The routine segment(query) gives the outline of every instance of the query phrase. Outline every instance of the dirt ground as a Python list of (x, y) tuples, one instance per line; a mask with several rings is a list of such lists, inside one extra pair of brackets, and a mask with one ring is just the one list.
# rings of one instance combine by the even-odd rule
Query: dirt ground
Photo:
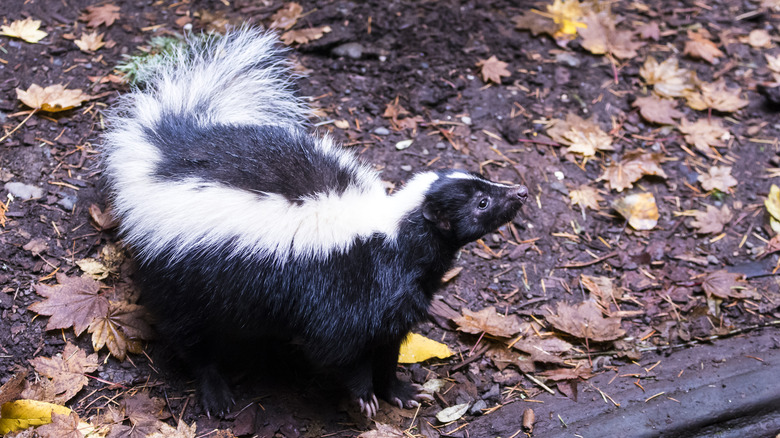
[[(649, 22), (660, 23), (660, 40), (644, 40), (636, 56), (622, 59), (593, 55), (576, 39), (562, 49), (551, 37), (517, 29), (512, 19), (535, 7), (533, 2), (491, 1), (301, 1), (304, 11), (295, 28), (327, 26), (332, 30), (292, 51), (302, 70), (301, 95), (310, 96), (323, 117), (312, 121), (320, 132), (328, 132), (381, 171), (382, 178), (398, 188), (420, 169), (457, 168), (480, 172), (494, 180), (527, 184), (531, 198), (512, 225), (463, 249), (455, 266), (463, 268), (443, 289), (430, 321), (415, 331), (449, 345), (455, 357), (398, 367), (403, 378), (422, 384), (435, 377), (445, 379), (447, 388), (416, 412), (382, 404), (376, 420), (417, 436), (517, 437), (527, 435), (520, 418), (526, 409), (546, 405), (535, 418), (538, 430), (565, 434), (565, 412), (587, 412), (589, 405), (604, 404), (620, 413), (617, 403), (607, 403), (614, 380), (624, 385), (618, 390), (648, 404), (670, 402), (660, 382), (684, 383), (674, 375), (708, 375), (714, 368), (694, 365), (713, 361), (703, 347), (726, 341), (762, 346), (755, 350), (723, 349), (723, 361), (734, 355), (746, 356), (779, 374), (780, 283), (774, 274), (779, 257), (766, 248), (774, 234), (764, 204), (780, 167), (778, 102), (760, 86), (773, 82), (764, 54), (780, 55), (780, 11), (749, 0), (612, 2), (612, 11), (626, 28)], [(0, 9), (4, 23), (32, 16), (49, 35), (36, 44), (0, 36), (0, 137), (17, 127), (30, 114), (14, 90), (56, 84), (82, 89), (93, 98), (74, 109), (57, 113), (37, 112), (0, 144), (0, 181), (42, 188), (41, 197), (8, 200), (9, 188), (0, 186), (0, 200), (9, 204), (0, 233), (0, 383), (6, 382), (20, 367), (31, 369), (30, 359), (57, 355), (69, 341), (92, 353), (89, 335), (74, 336), (73, 330), (45, 330), (48, 319), (27, 308), (42, 299), (33, 286), (54, 283), (53, 274), (82, 275), (76, 260), (99, 257), (104, 246), (117, 243), (117, 235), (94, 224), (88, 207), (107, 208), (97, 150), (105, 112), (128, 85), (105, 80), (122, 59), (158, 35), (176, 35), (189, 23), (195, 30), (245, 22), (266, 26), (283, 2), (275, 0), (171, 1), (115, 0), (121, 15), (114, 24), (97, 28), (111, 43), (93, 53), (81, 52), (72, 41), (85, 27), (79, 16), (94, 0), (4, 0)], [(123, 396), (143, 391), (164, 401), (173, 418), (197, 424), (197, 436), (355, 436), (375, 428), (343, 394), (290, 359), (267, 354), (263, 365), (238, 378), (238, 410), (226, 418), (207, 418), (194, 399), (193, 384), (152, 340), (122, 362), (101, 349), (99, 366), (85, 387), (67, 405), (85, 419), (99, 414)], [(453, 316), (491, 306), (552, 336), (553, 328), (545, 320), (561, 302), (577, 304), (591, 296), (583, 286), (581, 275), (610, 278), (629, 295), (612, 308), (626, 334), (616, 341), (596, 342), (554, 332), (574, 346), (556, 361), (535, 361), (517, 350), (503, 362), (493, 352), (509, 340), (458, 331)], [(678, 130), (645, 121), (632, 103), (648, 93), (639, 71), (649, 54), (660, 61), (674, 55), (703, 81), (722, 79), (741, 88), (748, 105), (736, 112), (696, 111), (682, 104), (677, 108), (690, 120), (716, 115), (724, 119), (730, 133), (716, 160), (690, 149)], [(596, 120), (614, 139), (614, 151), (600, 151), (591, 160), (568, 159), (546, 132), (551, 119), (565, 119), (569, 113)], [(610, 162), (635, 149), (663, 153), (663, 176), (646, 176), (621, 194), (598, 180)], [(650, 231), (635, 231), (610, 205), (627, 193), (652, 192), (661, 216)], [(701, 289), (704, 276), (720, 270), (744, 274), (747, 294), (738, 298), (711, 298)], [(724, 54), (717, 65), (681, 55), (689, 29), (707, 28)], [(721, 233), (699, 234), (684, 211), (702, 209), (705, 205), (728, 206), (733, 214)], [(714, 164), (730, 166), (738, 183), (730, 191), (714, 193), (701, 188), (697, 178)], [(571, 205), (569, 193), (584, 184), (599, 189), (604, 199), (598, 212)], [(492, 56), (509, 64), (500, 84), (484, 82), (476, 63)], [(414, 129), (399, 127), (382, 114), (395, 99), (417, 121)], [(471, 409), (457, 421), (444, 424), (435, 417), (443, 408), (467, 403)], [(772, 37), (766, 49), (757, 49), (743, 40), (755, 29), (766, 29)], [(589, 372), (563, 378), (535, 373), (583, 367)], [(132, 279), (130, 267), (102, 281), (110, 286)], [(669, 353), (685, 350), (685, 363), (663, 367)], [(355, 57), (340, 55), (345, 43), (360, 43)], [(414, 140), (406, 150), (395, 146), (403, 140)]]

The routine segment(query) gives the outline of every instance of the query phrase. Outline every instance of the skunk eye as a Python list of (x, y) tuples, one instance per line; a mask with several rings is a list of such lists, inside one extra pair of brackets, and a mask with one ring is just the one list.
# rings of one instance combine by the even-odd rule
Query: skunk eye
[(489, 202), (488, 198), (485, 198), (481, 199), (478, 205), (478, 208), (483, 210), (488, 207)]

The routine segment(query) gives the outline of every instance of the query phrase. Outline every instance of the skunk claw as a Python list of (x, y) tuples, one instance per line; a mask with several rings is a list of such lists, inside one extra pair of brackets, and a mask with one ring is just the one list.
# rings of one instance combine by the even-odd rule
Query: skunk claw
[(373, 393), (370, 398), (372, 399), (367, 401), (362, 398), (357, 399), (360, 406), (361, 413), (365, 414), (369, 418), (373, 418), (378, 411), (378, 401), (375, 395)]

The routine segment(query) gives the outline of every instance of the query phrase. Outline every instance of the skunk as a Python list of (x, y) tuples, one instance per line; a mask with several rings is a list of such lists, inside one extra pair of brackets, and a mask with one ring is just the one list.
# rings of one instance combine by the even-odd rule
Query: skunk
[(157, 330), (196, 375), (200, 400), (207, 413), (224, 413), (232, 404), (232, 394), (218, 363), (229, 340), (277, 339), (297, 344), (315, 367), (332, 373), (358, 401), (362, 411), (372, 417), (378, 410), (377, 396), (407, 409), (427, 398), (417, 386), (402, 382), (395, 376), (400, 345), (411, 329), (427, 317), (428, 306), (460, 248), (513, 219), (528, 196), (526, 186), (495, 183), (475, 174), (457, 170), (429, 171), (415, 175), (403, 188), (389, 196), (377, 173), (327, 137), (306, 132), (307, 108), (293, 91), (291, 66), (273, 34), (244, 27), (223, 37), (194, 40), (163, 62), (146, 67), (147, 84), (123, 96), (111, 115), (102, 148), (103, 166), (115, 214), (121, 221), (120, 234), (135, 254), (143, 303), (156, 315)]

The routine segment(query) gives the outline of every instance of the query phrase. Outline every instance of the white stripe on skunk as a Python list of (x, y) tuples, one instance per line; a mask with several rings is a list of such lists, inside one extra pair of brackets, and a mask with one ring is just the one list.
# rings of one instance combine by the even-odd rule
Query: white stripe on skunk
[(303, 129), (307, 109), (291, 90), (289, 65), (271, 35), (244, 28), (219, 39), (195, 40), (165, 63), (152, 67), (141, 75), (152, 80), (125, 96), (111, 115), (103, 149), (103, 162), (121, 232), (139, 260), (138, 280), (144, 304), (158, 316), (156, 327), (198, 379), (200, 399), (207, 412), (224, 412), (231, 404), (232, 394), (219, 368), (227, 353), (245, 352), (247, 342), (270, 338), (275, 341), (294, 342), (313, 366), (332, 373), (349, 389), (367, 415), (377, 413), (376, 396), (408, 408), (429, 397), (396, 378), (399, 346), (411, 328), (426, 318), (430, 301), (460, 248), (512, 219), (528, 196), (526, 187), (498, 184), (464, 171), (443, 170), (418, 174), (393, 195), (387, 195), (377, 173), (327, 137), (312, 136)]

